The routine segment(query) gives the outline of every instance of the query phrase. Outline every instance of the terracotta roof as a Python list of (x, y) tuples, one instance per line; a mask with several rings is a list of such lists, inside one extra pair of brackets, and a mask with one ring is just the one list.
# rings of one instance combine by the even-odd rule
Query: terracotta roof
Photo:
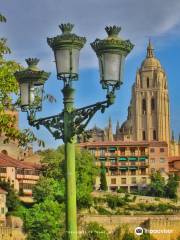
[(24, 162), (17, 160), (7, 155), (0, 153), (0, 166), (3, 167), (13, 167), (17, 168), (30, 169), (38, 169), (40, 168), (40, 164), (36, 164)]
[(167, 143), (165, 142), (161, 142), (155, 141), (151, 142), (147, 141), (99, 141), (95, 142), (87, 142), (78, 144), (78, 145), (83, 147), (88, 146), (98, 146), (96, 147), (101, 146), (167, 146)]
[(0, 189), (0, 194), (7, 194), (7, 192), (1, 188)]
[(176, 161), (180, 161), (180, 156), (170, 156), (172, 157), (168, 157), (169, 164), (170, 163), (172, 163)]

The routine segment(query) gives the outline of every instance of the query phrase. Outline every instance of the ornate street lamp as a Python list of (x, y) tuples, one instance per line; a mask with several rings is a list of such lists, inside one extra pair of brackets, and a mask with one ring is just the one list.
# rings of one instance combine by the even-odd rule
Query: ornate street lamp
[(72, 33), (71, 33), (73, 25), (69, 23), (67, 24), (62, 24), (59, 26), (62, 32), (62, 34), (52, 38), (48, 38), (47, 41), (49, 45), (54, 51), (57, 73), (57, 78), (63, 81), (64, 85), (62, 91), (64, 99), (64, 110), (59, 114), (44, 118), (36, 119), (36, 111), (41, 110), (41, 105), (34, 102), (35, 96), (31, 97), (31, 92), (34, 93), (34, 88), (37, 86), (43, 86), (50, 74), (38, 70), (35, 63), (36, 59), (31, 59), (27, 61), (29, 65), (28, 69), (15, 74), (20, 86), (21, 102), (21, 108), (28, 113), (28, 120), (30, 125), (39, 129), (40, 125), (42, 125), (48, 129), (55, 139), (63, 139), (65, 146), (66, 178), (66, 240), (77, 240), (77, 227), (76, 204), (76, 189), (75, 166), (75, 149), (76, 137), (84, 131), (88, 123), (99, 109), (102, 113), (107, 108), (114, 103), (115, 97), (115, 90), (120, 88), (123, 76), (122, 76), (125, 57), (132, 50), (133, 46), (129, 40), (125, 41), (119, 38), (118, 35), (120, 28), (115, 26), (111, 27), (106, 27), (106, 31), (108, 34), (108, 38), (104, 40), (96, 39), (91, 45), (95, 51), (99, 60), (100, 72), (100, 79), (103, 89), (107, 89), (106, 100), (84, 107), (78, 109), (74, 108), (74, 93), (75, 91), (72, 86), (73, 81), (78, 79), (79, 58), (80, 50), (84, 45), (86, 41), (85, 37), (80, 37)]
[(37, 111), (41, 111), (42, 109), (43, 90), (45, 81), (49, 78), (50, 75), (51, 74), (41, 70), (37, 67), (37, 65), (39, 61), (37, 58), (27, 58), (26, 61), (29, 67), (22, 71), (16, 72), (15, 75), (16, 78), (19, 83), (20, 89), (20, 101), (21, 109), (22, 111), (26, 111), (29, 109)]

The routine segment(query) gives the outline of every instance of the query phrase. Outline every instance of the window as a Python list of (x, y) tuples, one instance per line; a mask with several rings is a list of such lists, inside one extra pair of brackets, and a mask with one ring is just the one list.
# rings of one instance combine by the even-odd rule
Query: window
[(160, 158), (160, 163), (165, 163), (165, 159), (164, 158)]
[(131, 170), (131, 175), (136, 175), (136, 170)]
[(145, 148), (141, 148), (140, 150), (140, 154), (143, 155), (145, 155)]
[(155, 99), (153, 97), (151, 100), (151, 111), (154, 111), (155, 109)]
[(156, 140), (156, 130), (153, 130), (153, 140)]
[(120, 153), (121, 155), (125, 155), (125, 148), (120, 148)]
[(147, 77), (147, 88), (149, 88), (149, 77)]
[(1, 213), (4, 214), (5, 212), (3, 206), (1, 209)]
[(90, 148), (89, 150), (92, 155), (96, 155), (95, 154), (96, 149)]
[(166, 170), (163, 168), (158, 169), (161, 171), (159, 172), (164, 172)]
[(153, 158), (151, 159), (151, 163), (155, 164), (153, 163), (155, 163), (155, 159)]
[(136, 184), (136, 177), (132, 177), (131, 179), (131, 183), (134, 184)]
[(111, 178), (111, 184), (116, 184), (116, 178)]
[(142, 139), (143, 141), (146, 140), (146, 135), (145, 131), (142, 131)]
[(125, 170), (121, 170), (121, 175), (126, 175), (126, 171)]
[(0, 168), (0, 173), (6, 173), (7, 172), (6, 168)]
[(155, 152), (155, 149), (154, 148), (150, 148), (150, 152), (153, 153)]
[(142, 177), (142, 183), (145, 184), (146, 184), (147, 180), (146, 182), (146, 177)]
[(155, 168), (151, 168), (151, 173), (154, 173), (155, 172)]
[(141, 169), (141, 175), (146, 175), (146, 169)]
[(164, 148), (160, 148), (160, 151), (161, 153), (164, 152)]
[(142, 113), (145, 114), (146, 114), (146, 99), (143, 99), (142, 102)]
[(135, 148), (131, 148), (130, 151), (130, 155), (135, 156)]
[(126, 184), (126, 178), (121, 178), (121, 182), (122, 184)]
[(105, 150), (106, 149), (103, 148), (99, 149), (100, 155), (100, 156), (104, 156), (105, 154)]

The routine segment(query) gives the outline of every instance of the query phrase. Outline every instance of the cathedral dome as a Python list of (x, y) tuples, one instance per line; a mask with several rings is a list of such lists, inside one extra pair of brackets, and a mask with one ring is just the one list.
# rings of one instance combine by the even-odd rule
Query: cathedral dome
[(131, 126), (132, 128), (131, 123), (131, 121), (130, 120), (126, 120), (122, 125), (120, 129), (120, 131), (124, 133), (129, 133), (127, 132), (131, 131)]
[(158, 59), (154, 58), (146, 58), (142, 63), (141, 68), (161, 68), (161, 65)]
[(154, 50), (152, 45), (150, 41), (149, 42), (147, 49), (147, 54), (145, 59), (142, 63), (141, 65), (141, 69), (143, 68), (147, 69), (148, 68), (152, 68), (150, 69), (154, 68), (156, 69), (158, 68), (162, 68), (160, 62), (154, 55)]

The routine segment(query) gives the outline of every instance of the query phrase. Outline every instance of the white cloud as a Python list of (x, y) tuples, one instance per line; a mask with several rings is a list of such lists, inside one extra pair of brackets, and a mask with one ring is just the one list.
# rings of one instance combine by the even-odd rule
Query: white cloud
[(90, 42), (94, 41), (96, 37), (102, 38), (106, 35), (103, 28), (108, 24), (116, 24), (122, 26), (122, 35), (126, 38), (130, 38), (136, 45), (136, 47), (133, 54), (135, 54), (143, 49), (148, 36), (157, 37), (163, 34), (167, 34), (180, 24), (179, 12), (180, 12), (180, 0), (153, 0), (149, 1), (145, 0), (87, 0), (79, 0), (75, 1), (71, 0), (35, 0), (27, 1), (21, 0), (5, 1), (1, 4), (2, 13), (6, 15), (8, 20), (6, 24), (0, 26), (0, 34), (7, 37), (11, 46), (14, 51), (14, 57), (20, 61), (27, 57), (36, 56), (41, 58), (42, 65), (49, 69), (54, 69), (52, 62), (53, 58), (51, 51), (46, 42), (46, 36), (53, 36), (59, 33), (58, 24), (69, 21), (75, 24), (75, 32), (80, 35), (84, 35), (88, 38), (88, 42), (82, 52), (81, 62), (83, 67), (93, 67), (97, 66), (97, 60), (95, 55), (89, 45)]

